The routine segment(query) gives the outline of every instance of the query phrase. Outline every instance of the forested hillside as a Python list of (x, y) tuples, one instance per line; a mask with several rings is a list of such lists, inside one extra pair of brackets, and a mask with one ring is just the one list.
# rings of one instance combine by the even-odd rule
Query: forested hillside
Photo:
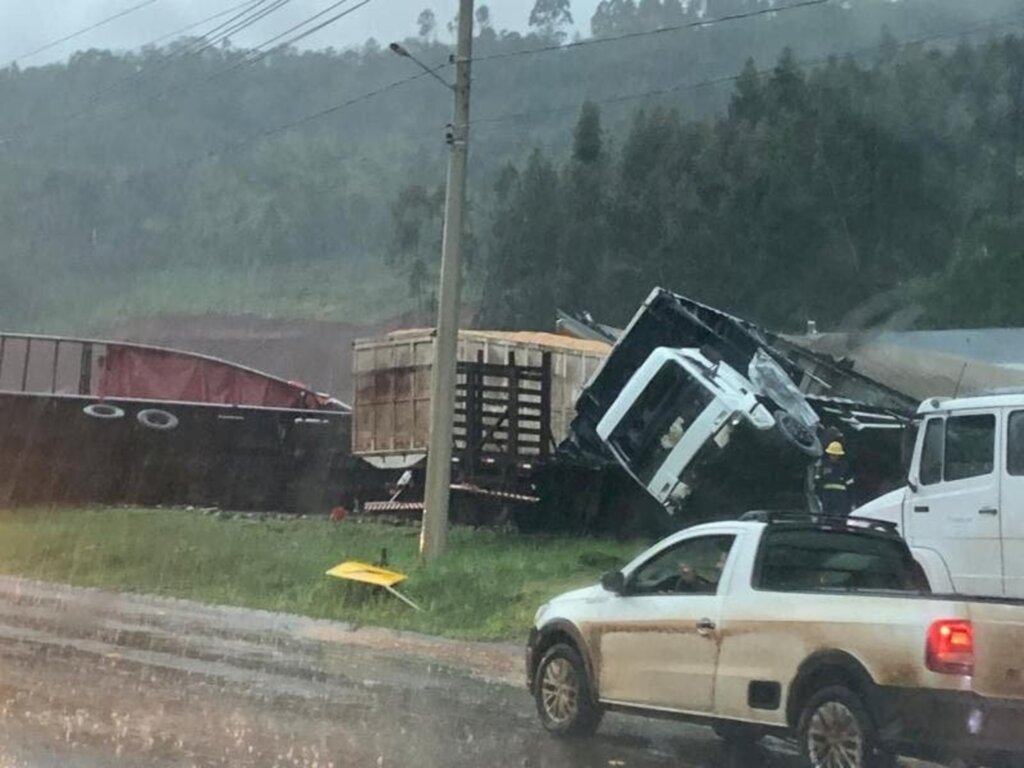
[[(1012, 35), (1024, 22), (1015, 0), (851, 0), (765, 14), (758, 0), (707, 0), (705, 8), (672, 0), (604, 0), (591, 22), (593, 38), (565, 39), (561, 0), (553, 0), (526, 35), (491, 29), (485, 5), (478, 8), (474, 66), (471, 295), (485, 298), (484, 323), (547, 326), (556, 303), (621, 320), (653, 284), (663, 284), (787, 328), (810, 317), (833, 324), (880, 294), (918, 302), (921, 324), (1020, 323), (1013, 280), (991, 278), (1018, 263), (1024, 48)], [(126, 53), (87, 51), (61, 64), (0, 73), (0, 326), (77, 333), (122, 314), (207, 310), (346, 319), (379, 317), (429, 303), (439, 236), (438, 185), (443, 181), (449, 94), (379, 40), (353, 51), (278, 51), (259, 57), (226, 45), (195, 52), (194, 40)], [(419, 37), (402, 43), (430, 67), (444, 63), (449, 53), (447, 20), (422, 13)]]

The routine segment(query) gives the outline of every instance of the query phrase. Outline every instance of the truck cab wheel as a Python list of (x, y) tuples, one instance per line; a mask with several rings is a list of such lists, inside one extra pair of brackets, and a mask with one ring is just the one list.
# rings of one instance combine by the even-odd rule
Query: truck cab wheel
[(808, 456), (814, 458), (820, 457), (822, 453), (822, 448), (820, 440), (813, 430), (804, 425), (788, 412), (778, 409), (773, 415), (776, 421), (776, 427), (783, 440), (796, 448)]
[(568, 644), (557, 644), (548, 649), (537, 666), (534, 682), (534, 693), (537, 710), (544, 728), (554, 734), (562, 736), (591, 735), (598, 729), (603, 712), (594, 701), (585, 665), (577, 650)]
[(880, 768), (891, 763), (891, 757), (878, 749), (876, 728), (860, 698), (845, 686), (837, 685), (824, 688), (809, 698), (801, 712), (797, 731), (802, 760), (806, 768)]

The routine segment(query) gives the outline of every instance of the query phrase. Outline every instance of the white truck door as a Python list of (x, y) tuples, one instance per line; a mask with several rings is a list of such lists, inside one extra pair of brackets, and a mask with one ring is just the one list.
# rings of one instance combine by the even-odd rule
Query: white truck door
[(626, 593), (608, 603), (608, 613), (591, 628), (599, 634), (599, 690), (601, 700), (685, 712), (708, 712), (712, 708), (715, 675), (720, 639), (717, 625), (720, 620), (721, 604), (717, 584), (735, 536), (730, 535), (706, 535), (687, 539), (654, 555), (632, 573), (627, 581)]
[(923, 427), (924, 433), (915, 458), (916, 473), (904, 501), (904, 522), (906, 537), (913, 546), (932, 549), (939, 552), (949, 567), (957, 592), (979, 595), (1003, 595), (1003, 557), (1001, 537), (1000, 475), (995, 462), (1002, 442), (998, 427), (1002, 414), (996, 410), (957, 411), (955, 415), (929, 417)]
[(1024, 409), (1006, 409), (1004, 413), (1006, 442), (1005, 462), (1002, 468), (1000, 517), (1003, 540), (1004, 595), (1024, 599)]

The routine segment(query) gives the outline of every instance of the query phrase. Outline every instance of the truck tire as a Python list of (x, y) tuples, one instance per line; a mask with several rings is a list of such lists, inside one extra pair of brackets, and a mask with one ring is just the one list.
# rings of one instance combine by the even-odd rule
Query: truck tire
[(604, 714), (593, 698), (590, 683), (584, 662), (576, 649), (567, 644), (556, 644), (546, 651), (537, 667), (534, 680), (534, 696), (539, 717), (545, 729), (558, 736), (581, 736), (592, 735), (597, 729)]
[(797, 733), (802, 761), (807, 768), (876, 768), (890, 764), (891, 757), (879, 751), (876, 728), (861, 699), (846, 686), (837, 685), (824, 688), (810, 697), (802, 708), (798, 723)]
[(780, 409), (774, 412), (773, 416), (776, 422), (776, 429), (785, 442), (790, 444), (811, 458), (819, 458), (822, 454), (822, 446), (820, 440), (813, 430), (804, 425), (788, 412)]

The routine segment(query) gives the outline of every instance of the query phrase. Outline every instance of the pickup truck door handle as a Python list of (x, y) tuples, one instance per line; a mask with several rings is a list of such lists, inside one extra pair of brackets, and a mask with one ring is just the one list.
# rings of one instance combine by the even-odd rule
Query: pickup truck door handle
[(714, 631), (717, 625), (710, 618), (703, 618), (697, 622), (696, 626), (698, 634), (702, 636), (710, 636)]
[(915, 505), (913, 509), (915, 513), (926, 513), (930, 511), (929, 506), (925, 505)]
[(994, 507), (984, 507), (978, 510), (979, 514), (984, 515), (998, 515), (998, 509)]

